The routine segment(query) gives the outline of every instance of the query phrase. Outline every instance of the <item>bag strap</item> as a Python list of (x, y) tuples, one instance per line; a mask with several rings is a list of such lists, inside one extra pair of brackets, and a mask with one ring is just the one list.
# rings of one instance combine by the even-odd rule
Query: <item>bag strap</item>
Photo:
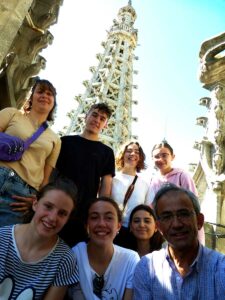
[(28, 149), (28, 148), (42, 133), (46, 130), (48, 126), (47, 122), (44, 122), (36, 131), (32, 136), (25, 141), (24, 142), (24, 148), (25, 150)]
[(179, 186), (182, 187), (181, 176), (182, 178), (182, 171), (179, 176)]
[(128, 188), (124, 198), (123, 205), (123, 210), (124, 210), (127, 203), (134, 189), (134, 187), (138, 177), (139, 176), (135, 175), (134, 179), (130, 186)]

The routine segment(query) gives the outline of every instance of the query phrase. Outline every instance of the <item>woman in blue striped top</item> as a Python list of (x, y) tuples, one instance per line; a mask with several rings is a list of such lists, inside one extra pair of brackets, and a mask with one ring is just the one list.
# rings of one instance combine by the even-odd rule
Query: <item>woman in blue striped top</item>
[(7, 226), (0, 228), (0, 299), (6, 299), (29, 300), (33, 299), (58, 300), (63, 299), (69, 284), (76, 284), (79, 280), (75, 257), (69, 247), (58, 237), (58, 233), (69, 219), (69, 217), (75, 206), (76, 190), (70, 181), (64, 179), (47, 185), (41, 189), (37, 196), (37, 200), (34, 201), (33, 206), (34, 215), (29, 223), (13, 225)]

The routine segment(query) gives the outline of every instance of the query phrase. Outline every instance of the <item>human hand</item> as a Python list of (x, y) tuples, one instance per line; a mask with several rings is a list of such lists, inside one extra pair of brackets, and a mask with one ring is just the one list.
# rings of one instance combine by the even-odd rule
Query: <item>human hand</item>
[(11, 207), (13, 211), (17, 211), (26, 213), (27, 212), (32, 208), (33, 202), (36, 198), (36, 195), (31, 195), (30, 197), (26, 197), (14, 195), (11, 197), (16, 200), (18, 200), (17, 201), (10, 204)]

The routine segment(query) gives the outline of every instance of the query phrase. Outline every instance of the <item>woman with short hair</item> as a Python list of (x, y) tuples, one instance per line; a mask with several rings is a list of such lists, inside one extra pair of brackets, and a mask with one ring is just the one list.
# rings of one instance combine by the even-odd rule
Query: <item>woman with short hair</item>
[[(23, 214), (27, 212), (31, 206), (35, 195), (39, 189), (49, 181), (49, 177), (56, 163), (59, 153), (61, 145), (60, 137), (48, 127), (38, 137), (23, 154), (21, 160), (13, 161), (0, 161), (0, 199), (1, 203), (0, 208), (0, 227), (6, 225), (21, 223), (23, 219)], [(11, 107), (6, 108), (0, 111), (0, 132), (4, 132), (12, 136), (18, 137), (25, 141), (33, 135), (44, 122), (53, 121), (56, 104), (56, 91), (54, 86), (47, 80), (38, 79), (32, 87), (31, 94), (21, 110)]]

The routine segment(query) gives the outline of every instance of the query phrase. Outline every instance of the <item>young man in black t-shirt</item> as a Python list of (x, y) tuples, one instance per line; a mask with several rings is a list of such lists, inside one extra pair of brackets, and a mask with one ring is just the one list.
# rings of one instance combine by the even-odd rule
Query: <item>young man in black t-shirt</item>
[(56, 167), (59, 173), (71, 179), (77, 185), (78, 191), (78, 201), (75, 219), (68, 223), (61, 235), (64, 240), (71, 246), (75, 245), (77, 242), (86, 240), (86, 231), (81, 223), (82, 223), (82, 216), (89, 201), (97, 196), (110, 196), (111, 192), (112, 178), (115, 173), (115, 163), (113, 150), (111, 148), (99, 141), (99, 135), (102, 129), (106, 127), (108, 119), (111, 115), (111, 111), (105, 103), (100, 103), (92, 105), (85, 118), (85, 127), (83, 132), (81, 135), (63, 136), (61, 150)]

